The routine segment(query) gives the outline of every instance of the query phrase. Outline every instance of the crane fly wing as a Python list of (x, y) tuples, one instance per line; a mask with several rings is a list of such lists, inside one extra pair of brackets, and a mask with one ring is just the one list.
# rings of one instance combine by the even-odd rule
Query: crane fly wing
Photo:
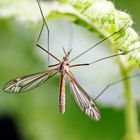
[(99, 121), (100, 119), (100, 113), (96, 106), (95, 102), (93, 100), (86, 92), (79, 84), (76, 80), (71, 72), (67, 73), (67, 76), (70, 81), (70, 85), (72, 92), (72, 94), (76, 102), (80, 108), (81, 110), (82, 111), (92, 119), (96, 120), (94, 121)]
[(46, 81), (57, 73), (58, 71), (57, 69), (53, 69), (48, 71), (47, 71), (33, 74), (17, 78), (12, 80), (5, 84), (3, 90), (8, 93), (16, 93), (25, 92), (32, 89), (37, 87), (44, 83)]

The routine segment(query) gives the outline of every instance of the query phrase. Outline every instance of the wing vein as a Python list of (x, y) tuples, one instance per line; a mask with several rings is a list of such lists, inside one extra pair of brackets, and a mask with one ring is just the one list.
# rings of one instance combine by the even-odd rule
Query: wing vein
[(70, 82), (70, 85), (72, 92), (71, 92), (73, 96), (75, 101), (80, 108), (81, 110), (82, 111), (88, 116), (92, 119), (96, 120), (94, 121), (99, 121), (100, 119), (100, 113), (96, 106), (95, 102), (93, 100), (86, 92), (79, 84), (76, 80), (71, 72), (66, 72), (66, 74)]

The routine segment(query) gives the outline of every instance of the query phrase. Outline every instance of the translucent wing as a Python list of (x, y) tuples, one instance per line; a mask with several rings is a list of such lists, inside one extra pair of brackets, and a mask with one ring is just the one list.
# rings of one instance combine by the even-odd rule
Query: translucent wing
[(44, 83), (47, 80), (56, 74), (58, 71), (57, 69), (53, 69), (45, 72), (42, 72), (38, 73), (25, 76), (14, 79), (10, 81), (6, 84), (5, 85), (3, 89), (5, 92), (10, 93), (16, 93), (25, 92), (32, 89), (37, 87)]
[(96, 106), (95, 102), (93, 100), (86, 92), (79, 84), (75, 79), (71, 72), (70, 72), (66, 74), (68, 75), (67, 76), (70, 81), (70, 85), (72, 92), (73, 95), (76, 102), (80, 108), (81, 110), (82, 111), (90, 117), (90, 118), (96, 120), (94, 121), (99, 121), (100, 119), (100, 113)]

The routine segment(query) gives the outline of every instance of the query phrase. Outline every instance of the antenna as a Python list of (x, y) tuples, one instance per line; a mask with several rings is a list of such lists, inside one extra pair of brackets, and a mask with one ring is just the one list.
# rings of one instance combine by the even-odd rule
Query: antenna
[(63, 51), (66, 57), (67, 54), (63, 46), (62, 47)]

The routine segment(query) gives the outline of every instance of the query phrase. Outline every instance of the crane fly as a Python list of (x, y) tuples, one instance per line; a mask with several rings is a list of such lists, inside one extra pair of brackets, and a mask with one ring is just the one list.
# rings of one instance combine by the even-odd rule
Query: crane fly
[[(37, 43), (37, 46), (48, 54), (48, 59), (50, 55), (54, 59), (59, 62), (58, 63), (53, 65), (48, 66), (51, 67), (56, 67), (49, 70), (42, 72), (20, 77), (14, 79), (5, 84), (3, 90), (8, 93), (20, 93), (28, 91), (41, 85), (58, 73), (60, 74), (60, 82), (59, 101), (59, 111), (63, 114), (65, 111), (65, 87), (66, 79), (69, 81), (70, 85), (71, 92), (73, 96), (75, 101), (82, 111), (93, 120), (98, 121), (100, 120), (100, 113), (95, 103), (95, 98), (94, 101), (80, 85), (77, 81), (74, 76), (70, 70), (71, 67), (86, 66), (88, 66), (100, 61), (110, 58), (115, 57), (120, 55), (124, 55), (134, 50), (134, 49), (128, 51), (124, 53), (124, 52), (105, 57), (94, 61), (89, 63), (79, 64), (75, 64), (73, 65), (70, 63), (95, 47), (102, 42), (106, 40), (121, 31), (125, 27), (120, 28), (120, 29), (109, 36), (105, 38), (91, 47), (87, 50), (81, 53), (75, 57), (73, 59), (69, 60), (69, 56), (70, 56), (72, 50), (66, 52), (64, 48), (63, 49), (65, 55), (64, 56), (62, 60), (60, 60), (52, 54), (49, 50), (49, 29), (40, 6), (39, 0), (37, 0), (38, 4), (43, 20), (43, 25), (38, 39), (38, 41), (40, 37), (44, 26), (45, 25), (48, 31), (48, 50), (44, 49), (42, 46)], [(102, 92), (98, 95), (100, 95), (104, 92)], [(104, 88), (107, 89), (108, 87)]]
[[(14, 79), (8, 82), (4, 87), (4, 91), (10, 93), (18, 93), (25, 92), (39, 86), (52, 77), (58, 73), (60, 73), (60, 83), (59, 102), (59, 111), (62, 113), (66, 112), (65, 111), (65, 82), (67, 78), (70, 82), (70, 86), (75, 100), (78, 105), (83, 112), (84, 112), (91, 118), (98, 121), (100, 119), (100, 115), (99, 111), (96, 106), (93, 100), (80, 85), (76, 80), (70, 70), (70, 67), (73, 65), (69, 65), (69, 56), (71, 51), (70, 50), (67, 54), (64, 50), (65, 54), (65, 56), (64, 56), (62, 61), (61, 61), (58, 59), (59, 63), (55, 65), (58, 65), (58, 67), (50, 70), (38, 73), (25, 76)], [(44, 50), (38, 43), (37, 46)], [(53, 56), (50, 52), (46, 51), (47, 52), (52, 56)], [(52, 65), (51, 67), (53, 67)]]

